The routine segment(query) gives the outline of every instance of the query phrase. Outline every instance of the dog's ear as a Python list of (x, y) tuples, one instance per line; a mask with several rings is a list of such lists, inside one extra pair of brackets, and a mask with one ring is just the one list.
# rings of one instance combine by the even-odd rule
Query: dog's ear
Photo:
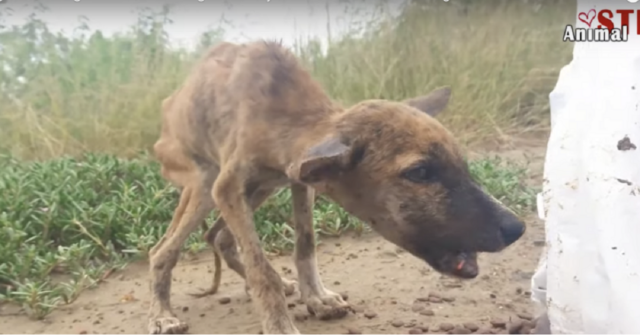
[(448, 87), (444, 87), (442, 88), (436, 89), (427, 95), (422, 96), (410, 99), (404, 100), (403, 103), (407, 104), (428, 114), (433, 117), (434, 117), (444, 110), (449, 102), (451, 94), (451, 89)]
[(335, 176), (354, 167), (361, 158), (364, 152), (359, 149), (355, 149), (351, 143), (347, 143), (337, 136), (331, 136), (316, 144), (309, 148), (298, 161), (290, 166), (287, 173), (290, 178), (305, 183), (312, 183), (321, 181)]

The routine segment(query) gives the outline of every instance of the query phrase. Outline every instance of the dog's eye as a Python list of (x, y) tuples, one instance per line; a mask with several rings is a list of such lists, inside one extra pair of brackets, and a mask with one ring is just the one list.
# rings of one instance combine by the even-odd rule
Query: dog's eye
[(413, 182), (418, 183), (423, 183), (430, 182), (434, 180), (434, 171), (428, 166), (419, 166), (411, 169), (404, 172), (403, 177)]

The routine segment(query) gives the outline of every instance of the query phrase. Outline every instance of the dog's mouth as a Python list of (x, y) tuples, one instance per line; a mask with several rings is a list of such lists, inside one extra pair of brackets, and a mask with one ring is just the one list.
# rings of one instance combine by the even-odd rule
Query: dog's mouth
[(432, 251), (424, 255), (423, 259), (432, 267), (437, 271), (441, 273), (464, 279), (472, 279), (478, 276), (479, 270), (477, 259), (477, 252), (461, 252), (439, 251)]

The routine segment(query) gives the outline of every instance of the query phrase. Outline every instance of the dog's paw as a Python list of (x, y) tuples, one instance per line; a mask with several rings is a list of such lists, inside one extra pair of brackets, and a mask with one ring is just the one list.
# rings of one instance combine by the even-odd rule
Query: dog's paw
[(341, 297), (341, 295), (325, 289), (321, 294), (313, 295), (306, 298), (305, 301), (309, 313), (316, 316), (318, 319), (323, 320), (339, 319), (345, 317), (352, 309), (350, 305)]
[(149, 334), (185, 334), (189, 328), (188, 324), (185, 323), (174, 317), (161, 317), (150, 321), (149, 326)]

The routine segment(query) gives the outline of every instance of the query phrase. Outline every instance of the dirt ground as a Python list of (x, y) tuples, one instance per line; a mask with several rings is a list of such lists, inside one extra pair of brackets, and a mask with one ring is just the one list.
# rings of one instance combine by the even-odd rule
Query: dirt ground
[[(544, 244), (544, 229), (541, 221), (532, 213), (527, 219), (528, 228), (524, 238), (500, 254), (484, 254), (480, 256), (480, 275), (474, 280), (464, 281), (441, 276), (422, 262), (372, 233), (360, 237), (346, 236), (339, 239), (324, 239), (318, 250), (318, 259), (322, 277), (327, 288), (347, 295), (356, 312), (340, 320), (321, 321), (309, 316), (304, 305), (296, 302), (297, 294), (288, 298), (291, 314), (295, 316), (297, 327), (304, 333), (392, 333), (401, 334), (425, 332), (432, 333), (445, 333), (453, 327), (471, 322), (482, 329), (497, 324), (491, 332), (507, 332), (501, 324), (513, 320), (531, 318), (534, 313), (529, 291), (531, 278)], [(147, 309), (149, 305), (148, 266), (144, 261), (127, 267), (124, 271), (116, 273), (97, 288), (83, 293), (75, 303), (59, 308), (42, 321), (33, 321), (6, 306), (0, 313), (0, 329), (5, 333), (146, 333)], [(196, 292), (210, 284), (212, 263), (210, 252), (206, 251), (195, 259), (183, 260), (174, 271), (172, 302), (178, 317), (189, 323), (191, 333), (242, 333), (257, 334), (260, 330), (259, 317), (244, 291), (244, 284), (236, 274), (225, 267), (221, 289), (216, 295), (199, 299), (189, 296), (187, 292)], [(533, 182), (540, 184), (544, 151), (544, 147), (521, 148), (517, 150), (500, 150), (502, 156), (528, 163)], [(272, 263), (285, 277), (295, 279), (295, 271), (291, 257), (273, 257)], [(462, 333), (464, 329), (456, 328), (451, 332)]]

